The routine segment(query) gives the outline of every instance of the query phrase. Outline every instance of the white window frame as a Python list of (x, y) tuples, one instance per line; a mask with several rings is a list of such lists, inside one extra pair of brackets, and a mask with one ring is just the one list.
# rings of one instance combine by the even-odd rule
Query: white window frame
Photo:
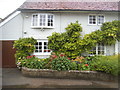
[(100, 16), (104, 16), (104, 17), (103, 21), (104, 19), (103, 24), (105, 22), (105, 15), (102, 14), (98, 14), (97, 17), (97, 24), (99, 25), (103, 25), (101, 24), (99, 24), (98, 21), (99, 21), (98, 18)]
[[(54, 18), (55, 18), (54, 14), (48, 13), (34, 13), (36, 14), (32, 14), (31, 24), (31, 28), (54, 28), (54, 24), (55, 22)], [(40, 23), (40, 15), (45, 15), (46, 16), (45, 19), (45, 26), (41, 26), (39, 25)], [(53, 17), (53, 26), (49, 26), (47, 25), (48, 23), (48, 15), (52, 15)], [(33, 26), (33, 15), (38, 15), (37, 24), (37, 26)]]
[(34, 51), (34, 55), (50, 55), (52, 51), (50, 49), (50, 52), (44, 52), (44, 42), (47, 42), (48, 44), (48, 40), (37, 40), (37, 42), (42, 42), (42, 52), (35, 52), (35, 49)]
[[(97, 15), (95, 14), (89, 14), (88, 17), (88, 25), (97, 25)], [(91, 15), (96, 17), (96, 24), (91, 24), (89, 23), (90, 19), (89, 16)]]
[[(98, 54), (98, 44), (96, 44), (96, 54), (90, 54), (93, 55), (104, 55), (105, 57), (106, 53), (106, 45), (104, 45), (104, 54)], [(91, 49), (91, 51), (92, 51), (92, 50)]]
[[(101, 24), (99, 24), (98, 21), (98, 16), (104, 16), (104, 19), (103, 24), (105, 22), (105, 15), (103, 14), (89, 14), (88, 17), (88, 25), (103, 25)], [(89, 23), (90, 19), (89, 16), (91, 15), (96, 16), (96, 24), (91, 24)]]

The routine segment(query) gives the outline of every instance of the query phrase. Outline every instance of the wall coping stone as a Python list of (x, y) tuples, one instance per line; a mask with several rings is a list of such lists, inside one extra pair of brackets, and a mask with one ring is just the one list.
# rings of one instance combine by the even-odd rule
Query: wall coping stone
[(94, 71), (86, 71), (72, 70), (64, 71), (60, 71), (49, 69), (32, 69), (24, 67), (22, 67), (22, 72), (23, 76), (31, 77), (40, 78), (52, 78), (67, 79), (73, 79), (88, 80), (93, 80), (108, 81), (113, 81), (111, 82), (115, 81), (118, 81), (118, 77), (116, 77), (106, 73)]

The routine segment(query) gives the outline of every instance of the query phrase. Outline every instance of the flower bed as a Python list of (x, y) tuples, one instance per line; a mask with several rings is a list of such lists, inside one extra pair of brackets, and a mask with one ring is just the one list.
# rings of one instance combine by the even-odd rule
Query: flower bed
[(82, 71), (74, 70), (60, 71), (48, 69), (32, 69), (24, 67), (22, 67), (22, 73), (24, 76), (31, 77), (37, 77), (52, 78), (56, 78), (63, 79), (61, 78), (68, 79), (73, 79), (88, 80), (95, 80), (110, 81), (117, 81), (117, 77), (115, 77), (109, 74), (99, 72), (93, 71)]

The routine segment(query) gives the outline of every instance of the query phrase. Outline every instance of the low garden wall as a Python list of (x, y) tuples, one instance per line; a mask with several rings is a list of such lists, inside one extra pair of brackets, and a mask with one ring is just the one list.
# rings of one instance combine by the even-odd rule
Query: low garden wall
[(63, 79), (61, 78), (68, 79), (74, 79), (89, 80), (95, 80), (110, 81), (117, 81), (117, 77), (112, 76), (112, 75), (100, 72), (92, 71), (81, 71), (73, 70), (65, 71), (61, 71), (46, 69), (31, 69), (23, 67), (22, 68), (22, 73), (24, 76), (31, 77), (38, 77), (53, 78), (58, 78)]

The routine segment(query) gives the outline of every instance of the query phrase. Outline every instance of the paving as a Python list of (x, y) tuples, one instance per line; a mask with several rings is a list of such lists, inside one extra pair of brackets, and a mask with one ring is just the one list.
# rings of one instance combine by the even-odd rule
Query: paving
[(107, 82), (101, 81), (83, 80), (67, 79), (62, 79), (46, 78), (32, 78), (23, 76), (20, 70), (17, 69), (19, 68), (3, 68), (2, 73), (2, 88), (118, 88), (118, 82)]

